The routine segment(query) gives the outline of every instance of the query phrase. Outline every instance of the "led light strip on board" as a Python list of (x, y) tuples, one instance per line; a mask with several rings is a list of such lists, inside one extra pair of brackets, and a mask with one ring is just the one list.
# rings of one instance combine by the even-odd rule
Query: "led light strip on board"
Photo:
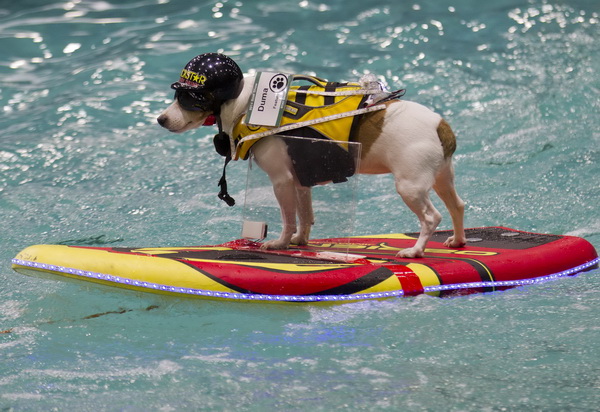
[(424, 287), (424, 292), (436, 292), (452, 290), (478, 288), (501, 287), (513, 287), (537, 284), (539, 284), (558, 279), (563, 277), (572, 276), (587, 269), (591, 268), (599, 264), (600, 258), (596, 258), (586, 263), (564, 271), (544, 276), (534, 278), (505, 281), (496, 281), (478, 282), (428, 286)]
[[(170, 293), (178, 293), (183, 295), (198, 296), (213, 298), (232, 299), (251, 301), (265, 301), (300, 302), (348, 301), (377, 299), (404, 296), (404, 291), (400, 290), (381, 292), (338, 295), (284, 295), (250, 294), (231, 292), (221, 292), (198, 289), (177, 287), (130, 279), (122, 277), (70, 268), (12, 258), (12, 264), (42, 270), (56, 272), (131, 286)], [(425, 286), (422, 292), (426, 293), (454, 290), (497, 287), (512, 287), (537, 284), (558, 279), (562, 277), (571, 276), (594, 266), (600, 262), (600, 257), (589, 262), (561, 272), (535, 278), (506, 281), (476, 282), (430, 286)]]

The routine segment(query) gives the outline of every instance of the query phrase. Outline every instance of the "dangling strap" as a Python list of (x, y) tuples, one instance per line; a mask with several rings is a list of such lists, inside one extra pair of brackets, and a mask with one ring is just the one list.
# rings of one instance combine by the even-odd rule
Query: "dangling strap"
[(220, 188), (218, 195), (219, 199), (223, 200), (230, 207), (235, 205), (235, 201), (228, 193), (226, 178), (226, 168), (228, 164), (231, 160), (231, 156), (226, 156), (223, 168), (223, 172), (218, 184)]
[(384, 103), (392, 100), (399, 99), (406, 93), (406, 89), (401, 89), (391, 92), (389, 92), (389, 95), (381, 99), (376, 101), (369, 106), (372, 106), (376, 104)]
[[(235, 201), (228, 193), (226, 178), (226, 168), (229, 162), (232, 160), (231, 155), (231, 151), (230, 149), (223, 153), (222, 154), (219, 150), (219, 154), (225, 155), (225, 161), (224, 163), (222, 175), (219, 181), (218, 185), (220, 188), (218, 195), (219, 199), (223, 200), (230, 207), (235, 205)], [(220, 119), (220, 114), (217, 110), (214, 114), (217, 121), (218, 128), (219, 132), (215, 139), (219, 136), (221, 140), (225, 140), (230, 141), (229, 136), (223, 131), (221, 117)]]

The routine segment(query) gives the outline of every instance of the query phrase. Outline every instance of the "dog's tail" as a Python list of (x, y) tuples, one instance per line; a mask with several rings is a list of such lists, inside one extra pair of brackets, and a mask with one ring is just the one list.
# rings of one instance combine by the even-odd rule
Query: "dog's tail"
[(442, 145), (444, 156), (444, 158), (448, 158), (452, 156), (456, 149), (456, 137), (449, 124), (443, 119), (442, 119), (439, 124), (437, 129), (437, 133)]

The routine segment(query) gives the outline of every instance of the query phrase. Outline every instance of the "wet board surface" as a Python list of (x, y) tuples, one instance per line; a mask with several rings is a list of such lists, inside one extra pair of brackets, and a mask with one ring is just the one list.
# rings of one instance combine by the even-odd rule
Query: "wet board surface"
[(63, 279), (73, 279), (140, 291), (203, 298), (260, 301), (301, 302), (341, 302), (417, 295), (423, 293), (439, 296), (495, 291), (523, 285), (529, 285), (576, 274), (598, 266), (598, 256), (593, 245), (579, 237), (530, 233), (502, 227), (466, 229), (468, 243), (464, 248), (445, 248), (442, 243), (451, 233), (447, 231), (436, 232), (429, 243), (423, 259), (396, 258), (398, 251), (414, 245), (417, 233), (372, 235), (344, 238), (314, 239), (307, 245), (280, 251), (262, 251), (259, 243), (242, 239), (218, 245), (156, 248), (91, 247), (56, 245), (37, 245), (26, 248), (13, 259), (13, 269), (24, 274)]

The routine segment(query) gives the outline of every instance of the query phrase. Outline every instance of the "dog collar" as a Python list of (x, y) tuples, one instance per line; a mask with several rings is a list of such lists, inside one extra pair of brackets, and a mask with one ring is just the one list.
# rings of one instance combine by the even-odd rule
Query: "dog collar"
[(209, 115), (205, 120), (203, 124), (203, 126), (213, 126), (216, 122), (216, 117), (213, 115)]

